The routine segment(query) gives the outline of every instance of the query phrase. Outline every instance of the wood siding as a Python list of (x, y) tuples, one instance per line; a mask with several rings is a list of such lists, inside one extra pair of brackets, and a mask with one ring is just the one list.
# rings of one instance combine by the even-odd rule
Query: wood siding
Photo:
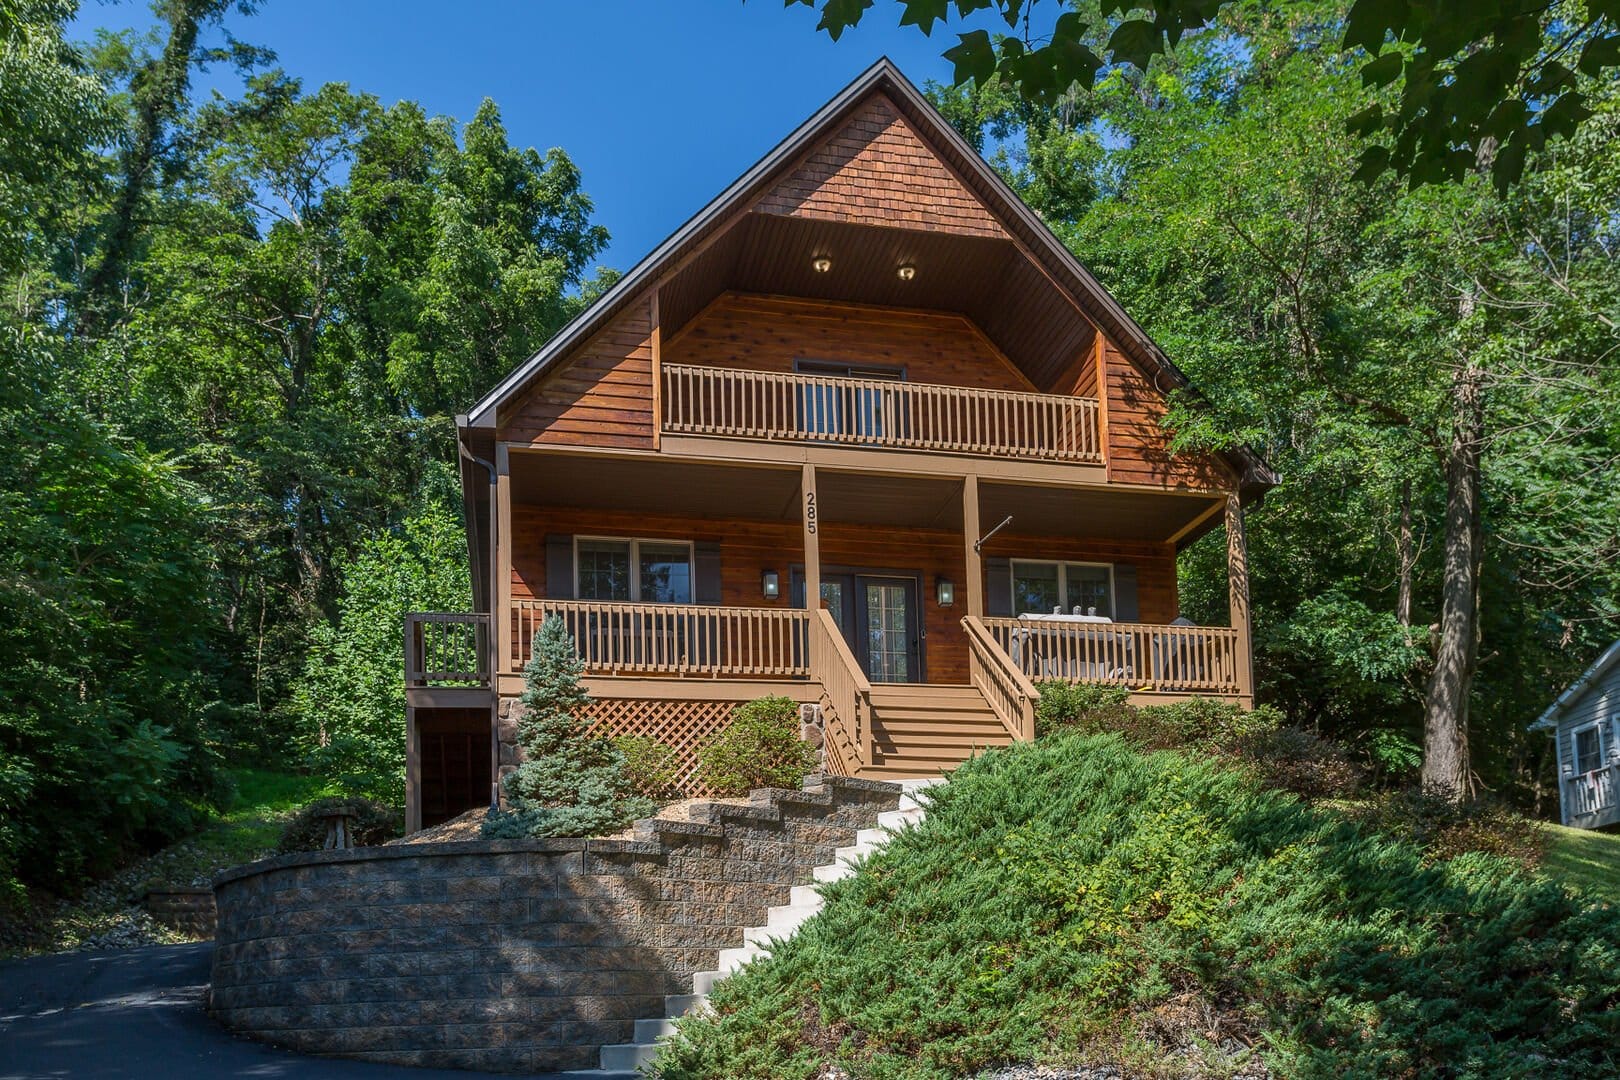
[(863, 103), (836, 133), (821, 143), (755, 205), (760, 212), (881, 226), (1001, 238), (1007, 235), (998, 221), (924, 142), (887, 96), (878, 93)]
[(1213, 454), (1170, 454), (1171, 434), (1160, 425), (1168, 409), (1166, 394), (1109, 341), (1102, 345), (1107, 376), (1106, 445), (1110, 482), (1212, 490), (1232, 490), (1237, 484), (1232, 470)]
[(500, 440), (533, 445), (573, 445), (649, 449), (653, 448), (654, 411), (652, 347), (652, 307), (650, 297), (637, 300), (607, 326), (564, 361), (501, 420)]
[(964, 316), (779, 297), (731, 293), (722, 296), (663, 347), (663, 362), (783, 373), (792, 372), (797, 359), (905, 368), (908, 381), (988, 389), (1027, 391), (1035, 389)]
[[(702, 518), (525, 505), (513, 506), (512, 597), (519, 600), (547, 596), (545, 538), (549, 534), (594, 535), (718, 542), (720, 551), (722, 605), (788, 608), (790, 571), (803, 562), (803, 534), (798, 522)], [(966, 611), (964, 542), (959, 531), (870, 527), (829, 520), (820, 531), (822, 574), (833, 566), (917, 574), (924, 629), (925, 678), (932, 683), (964, 684), (968, 681), (968, 645), (959, 622)], [(1168, 623), (1178, 612), (1175, 557), (1172, 546), (1087, 539), (999, 535), (986, 545), (985, 556), (1133, 564), (1137, 568), (1140, 621)], [(761, 573), (770, 568), (781, 574), (782, 597), (773, 604), (761, 596)], [(958, 601), (948, 609), (936, 604), (935, 583), (940, 576), (958, 583)]]

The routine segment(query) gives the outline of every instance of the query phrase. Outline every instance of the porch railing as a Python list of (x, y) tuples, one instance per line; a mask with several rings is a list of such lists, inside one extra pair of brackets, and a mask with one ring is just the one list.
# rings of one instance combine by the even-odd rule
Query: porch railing
[(982, 694), (999, 720), (1015, 740), (1028, 741), (1035, 737), (1034, 707), (1039, 695), (1028, 676), (1013, 663), (978, 617), (970, 615), (962, 619), (970, 650), (970, 680)]
[(842, 633), (827, 610), (819, 609), (809, 613), (809, 661), (812, 675), (822, 686), (821, 704), (828, 769), (838, 775), (854, 776), (861, 767), (872, 763), (871, 684), (859, 666)]
[(1617, 774), (1620, 768), (1614, 765), (1607, 765), (1588, 773), (1583, 773), (1565, 778), (1565, 818), (1570, 821), (1614, 810), (1617, 802)]
[(1133, 689), (1224, 696), (1246, 695), (1253, 692), (1238, 661), (1238, 631), (1234, 628), (1123, 623), (1079, 623), (1017, 618), (987, 618), (982, 621), (994, 642), (1029, 680), (1050, 679), (1129, 686)]
[(404, 624), (406, 685), (410, 687), (443, 686), (487, 686), (490, 682), (490, 619), (487, 614), (407, 613)]
[(1097, 400), (1091, 398), (934, 385), (890, 380), (759, 372), (712, 367), (663, 365), (663, 432), (780, 441), (798, 441), (1089, 463), (1101, 463)]
[(551, 600), (516, 600), (513, 605), (515, 666), (520, 667), (529, 660), (532, 638), (549, 615), (562, 618), (588, 671), (597, 674), (705, 675), (715, 677), (797, 678), (809, 674), (806, 633), (809, 612), (801, 610), (676, 604)]

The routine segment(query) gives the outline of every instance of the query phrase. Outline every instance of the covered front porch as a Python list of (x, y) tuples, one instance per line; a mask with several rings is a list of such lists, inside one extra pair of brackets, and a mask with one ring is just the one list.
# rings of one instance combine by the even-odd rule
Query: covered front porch
[[(1234, 498), (1011, 480), (986, 461), (981, 471), (850, 468), (832, 449), (810, 447), (799, 461), (741, 462), (519, 451), (506, 456), (493, 493), (505, 528), (496, 530), (494, 607), (500, 616), (416, 617), (408, 631), (413, 686), (480, 680), (501, 699), (518, 695), (532, 637), (546, 617), (561, 617), (576, 640), (592, 693), (610, 707), (632, 729), (670, 733), (650, 718), (661, 709), (703, 714), (681, 738), (712, 730), (743, 699), (778, 692), (818, 706), (832, 771), (861, 776), (908, 759), (926, 771), (965, 757), (971, 746), (1032, 738), (1036, 681), (1054, 679), (1125, 686), (1141, 702), (1200, 695), (1252, 702), (1241, 520)], [(1232, 626), (1194, 626), (1179, 618), (1174, 559), (1179, 543), (1224, 522), (1232, 539)], [(482, 671), (451, 670), (433, 660), (458, 633), (465, 655), (483, 651)]]

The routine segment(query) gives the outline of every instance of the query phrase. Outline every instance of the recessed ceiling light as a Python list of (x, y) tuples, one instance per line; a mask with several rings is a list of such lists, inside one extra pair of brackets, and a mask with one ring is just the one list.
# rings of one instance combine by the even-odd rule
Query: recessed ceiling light
[(916, 274), (916, 270), (913, 265), (908, 264), (898, 267), (897, 274), (900, 280), (909, 281), (913, 280)]
[(823, 255), (815, 257), (812, 262), (812, 266), (815, 272), (820, 273), (826, 273), (830, 271), (832, 264), (831, 258)]

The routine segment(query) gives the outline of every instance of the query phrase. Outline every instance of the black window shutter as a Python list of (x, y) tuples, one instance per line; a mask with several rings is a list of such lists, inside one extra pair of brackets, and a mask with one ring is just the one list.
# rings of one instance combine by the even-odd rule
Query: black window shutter
[(1136, 622), (1140, 621), (1137, 581), (1137, 567), (1129, 564), (1116, 564), (1113, 571), (1115, 591), (1113, 616), (1116, 621), (1125, 622)]
[(983, 560), (987, 576), (986, 589), (986, 615), (992, 617), (1008, 617), (1012, 615), (1012, 587), (1010, 565), (1010, 559), (997, 557)]
[(545, 538), (546, 562), (546, 597), (550, 599), (573, 599), (575, 594), (573, 539), (572, 534), (547, 534)]
[(720, 544), (716, 541), (696, 541), (694, 545), (694, 601), (703, 604), (719, 604), (721, 600), (721, 581)]

